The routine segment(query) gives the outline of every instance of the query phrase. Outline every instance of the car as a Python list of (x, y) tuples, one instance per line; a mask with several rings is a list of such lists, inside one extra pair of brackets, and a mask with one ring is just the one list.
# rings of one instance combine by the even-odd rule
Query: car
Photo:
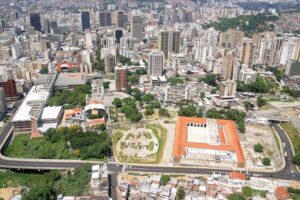
[(262, 177), (262, 174), (253, 174), (253, 177)]

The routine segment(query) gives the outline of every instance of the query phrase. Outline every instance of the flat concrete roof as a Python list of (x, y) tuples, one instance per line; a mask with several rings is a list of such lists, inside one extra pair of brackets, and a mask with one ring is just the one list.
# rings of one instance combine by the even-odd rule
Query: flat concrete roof
[(51, 93), (47, 90), (43, 90), (43, 85), (35, 85), (37, 86), (32, 86), (32, 87), (22, 103), (16, 114), (13, 119), (12, 122), (23, 121), (29, 121), (30, 119), (30, 112), (32, 108), (32, 103), (35, 102), (46, 102), (50, 94)]
[(44, 107), (41, 119), (44, 120), (53, 119), (57, 119), (59, 115), (59, 114), (63, 108), (61, 107), (63, 106), (47, 106), (49, 107)]

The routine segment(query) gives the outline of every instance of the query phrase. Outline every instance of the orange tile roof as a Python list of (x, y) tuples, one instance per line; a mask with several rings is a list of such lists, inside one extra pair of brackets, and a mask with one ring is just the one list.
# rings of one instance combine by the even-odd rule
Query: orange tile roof
[(231, 172), (228, 174), (230, 179), (231, 179), (246, 180), (247, 178), (248, 177), (244, 174), (239, 172)]
[(78, 107), (76, 107), (76, 108), (64, 110), (64, 114), (63, 119), (65, 120), (69, 119), (73, 117), (73, 115), (76, 115), (77, 113), (81, 113), (81, 111), (82, 109)]
[(105, 124), (105, 119), (103, 118), (99, 118), (95, 119), (91, 119), (87, 120), (88, 125), (91, 126), (97, 125), (100, 124)]
[(290, 194), (288, 192), (285, 187), (281, 186), (280, 186), (276, 188), (276, 197), (280, 200), (285, 200), (290, 198)]
[[(225, 134), (221, 128), (217, 129), (219, 130), (220, 145), (212, 145), (205, 143), (187, 142), (187, 123), (207, 123), (207, 118), (185, 117), (177, 117), (176, 129), (176, 133), (174, 146), (173, 153), (174, 157), (180, 157), (185, 154), (185, 147), (198, 148), (210, 149), (228, 151), (235, 151), (237, 159), (239, 164), (244, 165), (245, 163), (245, 159), (244, 155), (236, 129), (234, 121), (228, 120), (217, 119), (217, 126), (224, 126)], [(227, 144), (225, 143), (227, 138)]]

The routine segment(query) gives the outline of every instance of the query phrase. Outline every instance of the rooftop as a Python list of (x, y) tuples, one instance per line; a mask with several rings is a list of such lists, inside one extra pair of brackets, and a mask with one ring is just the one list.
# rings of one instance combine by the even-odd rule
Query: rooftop
[(60, 115), (59, 114), (63, 108), (61, 107), (63, 106), (48, 106), (50, 107), (45, 107), (43, 111), (41, 119), (43, 120), (54, 119), (58, 119), (56, 118)]
[(279, 200), (288, 199), (289, 199), (290, 196), (288, 192), (285, 187), (281, 186), (280, 186), (276, 188), (276, 196)]
[(86, 83), (86, 76), (84, 74), (80, 73), (60, 73), (55, 83), (55, 86), (62, 87), (78, 85), (82, 85)]
[[(209, 127), (211, 119), (191, 117), (178, 117), (177, 119), (175, 140), (173, 152), (174, 157), (180, 157), (185, 155), (186, 148), (194, 148), (214, 150), (227, 151), (235, 152), (238, 163), (243, 164), (245, 163), (245, 158), (243, 152), (238, 135), (236, 129), (234, 121), (217, 119), (215, 121), (216, 125), (214, 126), (218, 129), (217, 134), (215, 128), (212, 129), (214, 133), (210, 133), (206, 132), (210, 129), (204, 131), (205, 127)], [(195, 141), (189, 140), (189, 126), (196, 126), (196, 130), (191, 134), (198, 135), (196, 134), (209, 136), (212, 135), (213, 137), (213, 143), (208, 140), (205, 136), (195, 136)], [(204, 127), (197, 127), (198, 125), (200, 126), (202, 125)]]
[(24, 100), (21, 105), (17, 112), (12, 121), (14, 122), (19, 121), (29, 121), (30, 119), (30, 111), (33, 109), (35, 104), (45, 104), (50, 94), (49, 90), (45, 90), (42, 85), (35, 85), (37, 86), (32, 86), (32, 87)]

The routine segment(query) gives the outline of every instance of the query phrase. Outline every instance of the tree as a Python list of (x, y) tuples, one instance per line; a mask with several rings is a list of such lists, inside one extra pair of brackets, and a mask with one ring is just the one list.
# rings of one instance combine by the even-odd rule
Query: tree
[(228, 196), (228, 200), (245, 200), (247, 199), (240, 194), (232, 194)]
[(291, 89), (287, 86), (283, 86), (282, 92), (287, 94), (294, 98), (299, 98), (300, 96), (300, 90), (297, 90)]
[(40, 71), (41, 74), (48, 74), (49, 73), (48, 68), (48, 67), (43, 66)]
[(110, 82), (108, 81), (104, 82), (103, 81), (103, 85), (104, 89), (109, 89)]
[(154, 114), (154, 110), (150, 107), (147, 107), (145, 113), (147, 115), (153, 115)]
[(198, 79), (199, 82), (203, 82), (202, 81), (207, 84), (211, 86), (215, 87), (219, 86), (217, 85), (217, 81), (219, 78), (220, 77), (214, 74), (209, 74), (204, 77)]
[(128, 93), (133, 96), (136, 101), (140, 101), (142, 99), (142, 95), (141, 91), (137, 88), (133, 88), (135, 89), (129, 89)]
[(214, 109), (209, 109), (206, 113), (207, 118), (210, 118), (219, 119), (223, 118), (219, 111), (213, 108)]
[(264, 148), (260, 143), (256, 144), (254, 146), (254, 151), (258, 153), (262, 153)]
[(167, 109), (163, 108), (160, 108), (159, 111), (159, 116), (162, 117), (170, 117), (170, 115)]
[(127, 117), (132, 121), (130, 122), (137, 122), (141, 120), (142, 119), (142, 115), (139, 111), (138, 113), (136, 112), (132, 113)]
[(297, 165), (300, 166), (300, 152), (297, 152), (293, 158), (292, 157), (292, 162)]
[(197, 108), (194, 106), (189, 106), (185, 107), (180, 107), (180, 109), (178, 113), (179, 117), (180, 116), (190, 117), (197, 116)]
[(251, 16), (243, 15), (233, 18), (226, 18), (222, 19), (218, 22), (213, 22), (209, 24), (204, 25), (205, 30), (206, 29), (212, 27), (216, 28), (215, 29), (223, 32), (229, 29), (234, 29), (238, 26), (240, 30), (244, 32), (247, 37), (251, 37), (254, 33), (259, 32), (267, 31), (268, 30), (272, 30), (273, 26), (267, 25), (266, 21), (267, 22), (271, 21), (275, 21), (279, 18), (275, 15), (263, 14), (253, 16), (252, 14)]
[(185, 190), (181, 187), (177, 189), (176, 196), (176, 200), (183, 200), (186, 194), (185, 195)]
[(179, 84), (183, 84), (185, 82), (183, 80), (176, 76), (177, 77), (171, 77), (168, 79), (168, 83), (169, 82), (171, 86), (175, 86)]
[(237, 121), (238, 129), (239, 129), (241, 133), (245, 133), (246, 131), (245, 125), (244, 121), (240, 120), (241, 121)]
[(133, 65), (133, 64), (130, 58), (128, 58), (124, 56), (121, 55), (117, 57), (118, 61), (121, 63), (123, 64), (121, 65), (129, 65), (129, 66)]
[(268, 157), (264, 157), (262, 161), (262, 163), (266, 166), (270, 166), (271, 162), (269, 158)]
[(153, 101), (150, 103), (150, 106), (153, 108), (157, 108), (155, 109), (161, 108), (161, 105), (159, 101), (157, 100)]
[(252, 102), (247, 101), (245, 103), (244, 101), (244, 106), (247, 111), (250, 110), (252, 110), (254, 108), (254, 104), (250, 103)]
[(138, 71), (137, 69), (135, 73), (138, 75), (143, 75), (147, 74), (147, 70), (145, 69), (138, 69)]
[(29, 191), (28, 195), (24, 196), (24, 200), (55, 200), (57, 195), (53, 188), (49, 185), (45, 183), (41, 184), (40, 184), (34, 187)]
[(168, 175), (162, 175), (161, 181), (162, 185), (167, 185), (170, 180), (171, 177)]
[(122, 105), (122, 100), (121, 99), (116, 97), (116, 99), (115, 97), (112, 103), (112, 104), (118, 108), (120, 108)]
[(266, 105), (267, 103), (267, 101), (261, 96), (260, 95), (257, 99), (257, 103), (258, 107), (262, 107)]
[(256, 81), (250, 84), (244, 84), (240, 82), (238, 82), (237, 87), (237, 91), (242, 92), (249, 92), (264, 93), (268, 93), (270, 89), (270, 87), (264, 78), (260, 77), (258, 77)]
[(139, 76), (137, 75), (132, 75), (127, 77), (127, 82), (134, 85), (135, 83), (136, 85), (139, 81)]
[(268, 67), (267, 70), (272, 72), (276, 78), (278, 82), (279, 81), (283, 78), (283, 70), (279, 70), (278, 68), (274, 67)]
[(142, 98), (142, 100), (148, 104), (152, 101), (154, 100), (154, 96), (152, 94), (148, 93), (149, 94), (145, 94)]

